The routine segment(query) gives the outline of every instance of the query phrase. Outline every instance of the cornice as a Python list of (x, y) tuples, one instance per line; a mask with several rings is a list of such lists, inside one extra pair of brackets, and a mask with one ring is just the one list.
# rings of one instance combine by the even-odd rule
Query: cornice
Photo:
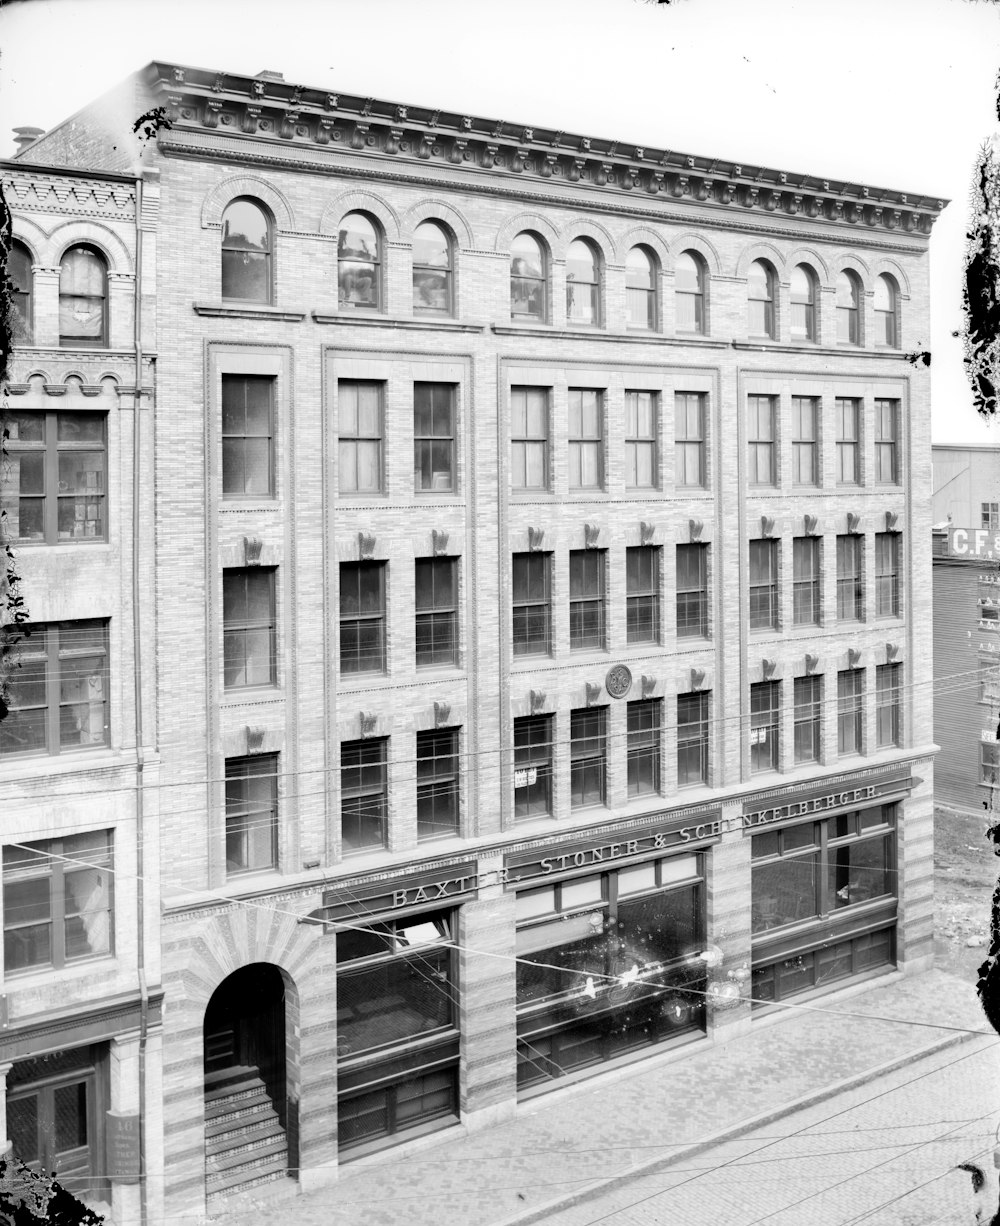
[[(382, 160), (489, 172), (500, 179), (572, 184), (627, 198), (629, 194), (727, 206), (733, 211), (801, 217), (851, 229), (928, 234), (946, 199), (688, 154), (682, 152), (575, 134), (296, 85), (278, 79), (221, 73), (156, 61), (145, 69), (146, 83), (165, 110), (175, 133), (199, 131), (334, 152), (340, 150)], [(169, 147), (169, 131), (160, 130), (158, 145)]]

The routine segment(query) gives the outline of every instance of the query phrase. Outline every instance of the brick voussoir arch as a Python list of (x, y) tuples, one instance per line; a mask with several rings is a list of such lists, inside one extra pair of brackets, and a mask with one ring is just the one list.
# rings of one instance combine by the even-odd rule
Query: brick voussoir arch
[(123, 241), (114, 230), (97, 221), (68, 220), (56, 226), (48, 237), (48, 248), (43, 263), (49, 267), (58, 268), (63, 256), (68, 249), (78, 246), (89, 246), (99, 251), (105, 258), (109, 273), (134, 274), (134, 264), (131, 254)]
[(623, 262), (627, 260), (629, 254), (635, 246), (646, 246), (654, 253), (662, 269), (670, 265), (670, 249), (664, 237), (649, 227), (638, 226), (630, 229), (620, 236), (618, 243), (618, 248)]
[(603, 264), (620, 264), (624, 257), (620, 257), (615, 240), (609, 231), (602, 225), (590, 219), (584, 218), (576, 218), (563, 226), (553, 251), (554, 258), (564, 261), (569, 244), (578, 239), (588, 239), (596, 245)]
[(858, 275), (862, 283), (863, 292), (870, 293), (873, 289), (873, 278), (870, 266), (859, 257), (853, 254), (843, 253), (831, 261), (831, 267), (832, 279), (834, 284), (839, 273), (843, 271), (853, 271)]
[(790, 278), (792, 271), (797, 265), (804, 264), (811, 268), (817, 277), (822, 287), (831, 286), (831, 270), (829, 262), (812, 247), (801, 246), (790, 250), (786, 258), (786, 274)]
[(402, 242), (412, 242), (415, 231), (418, 225), (425, 221), (438, 221), (451, 231), (459, 247), (476, 248), (476, 244), (471, 227), (462, 213), (453, 206), (437, 198), (428, 198), (418, 202), (407, 209), (400, 220), (400, 237)]
[(264, 178), (245, 174), (236, 174), (228, 177), (214, 187), (207, 195), (202, 205), (201, 228), (221, 228), (223, 211), (234, 199), (246, 197), (257, 201), (270, 210), (276, 227), (279, 231), (294, 232), (296, 228), (295, 218), (287, 197)]
[(779, 281), (786, 281), (788, 276), (787, 260), (785, 254), (778, 248), (770, 243), (757, 241), (743, 249), (736, 263), (735, 276), (740, 279), (744, 279), (748, 277), (750, 265), (757, 260), (765, 260), (771, 264)]
[(701, 235), (690, 232), (684, 232), (675, 236), (671, 235), (669, 245), (671, 257), (666, 266), (673, 272), (675, 262), (678, 255), (685, 251), (691, 251), (700, 255), (705, 262), (709, 277), (722, 275), (722, 261), (717, 248), (708, 240)]
[(11, 239), (12, 243), (19, 243), (26, 248), (34, 265), (45, 265), (41, 255), (45, 250), (48, 239), (46, 232), (32, 218), (15, 215), (16, 228), (12, 230)]
[(381, 226), (387, 242), (399, 242), (401, 228), (399, 215), (385, 198), (372, 192), (353, 189), (336, 197), (324, 208), (319, 225), (319, 234), (336, 237), (343, 217), (352, 212), (366, 213), (374, 217)]
[(873, 263), (871, 272), (873, 287), (878, 275), (886, 274), (894, 278), (897, 284), (901, 296), (909, 298), (911, 292), (909, 279), (901, 266), (891, 258), (879, 257)]
[(559, 232), (549, 220), (538, 214), (525, 212), (510, 218), (498, 229), (494, 250), (498, 252), (509, 254), (514, 240), (520, 234), (527, 231), (534, 232), (542, 238), (552, 257), (560, 240)]

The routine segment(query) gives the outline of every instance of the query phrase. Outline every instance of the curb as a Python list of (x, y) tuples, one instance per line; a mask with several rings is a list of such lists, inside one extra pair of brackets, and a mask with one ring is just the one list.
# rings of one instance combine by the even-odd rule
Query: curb
[(627, 1170), (554, 1198), (519, 1214), (496, 1222), (492, 1226), (528, 1226), (556, 1212), (578, 1205), (596, 1194), (606, 1193), (640, 1176), (650, 1175), (795, 1112), (805, 1109), (895, 1071), (909, 1064), (982, 1036), (973, 1032), (949, 1036), (812, 1092), (760, 1114), (741, 1121), (724, 1130), (665, 1155), (632, 1166)]

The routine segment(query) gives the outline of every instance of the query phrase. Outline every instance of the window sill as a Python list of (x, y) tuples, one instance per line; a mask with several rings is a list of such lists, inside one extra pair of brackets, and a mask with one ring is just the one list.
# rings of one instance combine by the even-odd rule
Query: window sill
[(422, 319), (390, 317), (378, 314), (327, 313), (313, 310), (311, 316), (315, 323), (326, 325), (355, 325), (405, 330), (442, 331), (473, 333), (482, 333), (486, 325), (480, 324), (464, 323), (451, 319)]
[(193, 309), (199, 316), (222, 318), (269, 319), (280, 321), (299, 322), (305, 318), (305, 311), (290, 311), (263, 304), (227, 302), (218, 303), (192, 303)]
[(285, 697), (284, 688), (277, 685), (261, 685), (236, 688), (224, 688), (221, 705), (223, 709), (229, 710), (248, 703), (257, 704), (263, 701), (272, 702), (280, 701)]
[(44, 976), (45, 987), (49, 985), (54, 977), (74, 979), (92, 974), (94, 966), (114, 967), (118, 961), (117, 955), (110, 953), (73, 961), (57, 968), (49, 964), (12, 971), (6, 969), (4, 974), (5, 989), (13, 991), (22, 986), (32, 985), (36, 992)]
[(83, 546), (89, 549), (103, 546), (105, 551), (109, 551), (111, 542), (106, 538), (85, 538), (62, 540), (52, 543), (44, 541), (15, 539), (10, 542), (13, 547), (19, 550), (24, 549), (31, 551), (53, 551)]
[(628, 342), (633, 344), (684, 347), (695, 345), (708, 348), (729, 348), (729, 341), (712, 340), (700, 334), (692, 334), (681, 336), (668, 336), (661, 334), (630, 331), (622, 332), (611, 332), (598, 328), (585, 328), (575, 329), (536, 324), (526, 325), (492, 323), (489, 327), (498, 336), (516, 336), (520, 335), (570, 340), (574, 339), (597, 340), (613, 342)]
[(819, 344), (804, 345), (791, 342), (779, 342), (765, 338), (756, 339), (748, 338), (744, 340), (735, 340), (730, 341), (731, 347), (738, 350), (810, 353), (809, 356), (838, 356), (865, 357), (873, 359), (884, 359), (891, 356), (903, 356), (899, 351), (882, 352), (853, 346), (842, 346), (832, 347)]
[(134, 750), (130, 750), (126, 756), (105, 746), (89, 749), (85, 748), (54, 755), (45, 753), (18, 755), (7, 755), (0, 757), (0, 779), (8, 783), (30, 782), (34, 777), (49, 781), (55, 777), (81, 771), (91, 772), (118, 769), (133, 769), (135, 762)]

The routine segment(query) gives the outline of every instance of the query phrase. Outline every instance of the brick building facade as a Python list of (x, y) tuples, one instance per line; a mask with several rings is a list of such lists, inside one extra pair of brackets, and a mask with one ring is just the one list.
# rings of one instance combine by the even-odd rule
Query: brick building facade
[(929, 390), (904, 355), (928, 329), (927, 235), (942, 201), (294, 86), (272, 72), (251, 78), (154, 63), (94, 110), (40, 138), (4, 171), (15, 178), (86, 158), (110, 167), (129, 145), (122, 119), (160, 105), (171, 122), (135, 157), (151, 239), (142, 294), (155, 364), (154, 501), (138, 520), (156, 542), (142, 575), (155, 616), (155, 809), (160, 838), (164, 1206), (167, 1220), (289, 1174), (302, 1187), (335, 1181), (340, 1165), (380, 1151), (401, 1155), (425, 1132), (500, 1122), (526, 1099), (618, 1062), (723, 1040), (751, 1026), (751, 1009), (893, 968), (916, 972), (932, 961), (930, 633)]

